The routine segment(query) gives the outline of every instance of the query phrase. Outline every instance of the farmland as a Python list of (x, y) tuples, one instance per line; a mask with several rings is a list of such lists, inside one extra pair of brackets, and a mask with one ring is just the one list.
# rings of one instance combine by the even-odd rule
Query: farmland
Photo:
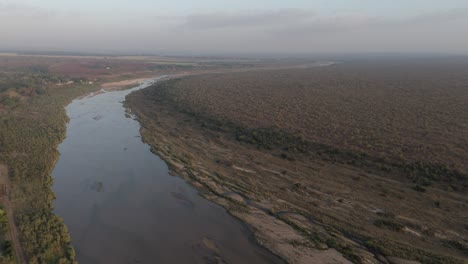
[(330, 259), (338, 253), (355, 263), (367, 262), (402, 263), (403, 259), (426, 263), (463, 263), (467, 258), (466, 213), (468, 209), (467, 191), (468, 123), (468, 59), (445, 59), (433, 60), (378, 62), (352, 62), (317, 68), (202, 75), (167, 81), (129, 95), (126, 104), (141, 122), (143, 138), (151, 145), (153, 152), (163, 157), (173, 170), (199, 188), (206, 197), (226, 207), (232, 214), (246, 222), (255, 232), (257, 240), (287, 261), (297, 263)]

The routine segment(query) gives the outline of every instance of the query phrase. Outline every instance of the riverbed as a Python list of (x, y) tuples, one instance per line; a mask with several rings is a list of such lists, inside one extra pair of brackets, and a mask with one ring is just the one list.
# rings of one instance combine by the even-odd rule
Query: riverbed
[(136, 90), (145, 88), (158, 80), (148, 80), (134, 88), (122, 91), (103, 92), (75, 100), (66, 108), (70, 121), (67, 127), (67, 137), (59, 146), (60, 157), (52, 174), (54, 180), (53, 189), (56, 195), (55, 205), (55, 213), (62, 217), (69, 230), (79, 263), (271, 263), (282, 263), (282, 261), (256, 243), (247, 227), (230, 215), (221, 207), (202, 198), (196, 190), (179, 177), (170, 175), (167, 165), (157, 156), (151, 153), (149, 146), (142, 142), (139, 131), (140, 127), (138, 122), (126, 114), (122, 103), (127, 95)]

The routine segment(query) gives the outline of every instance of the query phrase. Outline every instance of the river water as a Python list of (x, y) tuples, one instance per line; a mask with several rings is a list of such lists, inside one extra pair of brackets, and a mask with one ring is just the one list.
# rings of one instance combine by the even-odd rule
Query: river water
[(57, 197), (54, 202), (55, 213), (62, 217), (69, 230), (79, 263), (175, 263), (215, 263), (222, 258), (227, 263), (282, 263), (279, 259), (255, 243), (251, 234), (245, 226), (231, 216), (221, 207), (200, 197), (197, 191), (180, 178), (168, 175), (168, 166), (157, 156), (150, 152), (150, 147), (141, 141), (138, 122), (126, 117), (122, 102), (130, 92), (146, 87), (154, 81), (148, 81), (130, 90), (107, 92), (75, 100), (66, 108), (70, 121), (67, 128), (67, 138), (59, 145), (60, 157), (52, 175), (54, 179), (53, 189)]

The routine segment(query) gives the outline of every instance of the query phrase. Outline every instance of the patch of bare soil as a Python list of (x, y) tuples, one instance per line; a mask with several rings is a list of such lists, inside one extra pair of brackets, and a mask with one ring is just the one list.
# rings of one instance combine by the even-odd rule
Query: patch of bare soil
[(136, 79), (127, 80), (112, 82), (107, 82), (102, 84), (101, 86), (104, 90), (109, 91), (120, 90), (133, 86), (137, 86), (149, 78), (138, 78)]

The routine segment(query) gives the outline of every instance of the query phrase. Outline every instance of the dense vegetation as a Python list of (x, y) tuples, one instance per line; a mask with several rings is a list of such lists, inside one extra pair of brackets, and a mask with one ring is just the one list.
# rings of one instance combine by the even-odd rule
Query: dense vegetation
[[(334, 248), (356, 264), (369, 257), (362, 250), (378, 255), (419, 261), (423, 263), (463, 263), (467, 256), (464, 217), (468, 204), (466, 197), (468, 175), (466, 159), (468, 152), (466, 141), (468, 82), (466, 71), (468, 62), (432, 62), (412, 62), (379, 64), (357, 63), (322, 68), (249, 72), (195, 76), (158, 83), (150, 88), (136, 92), (127, 97), (127, 105), (138, 117), (142, 125), (142, 135), (153, 147), (154, 152), (163, 157), (179, 175), (187, 174), (215, 194), (225, 198), (228, 189), (246, 199), (269, 205), (268, 214), (274, 215), (303, 234), (315, 248)], [(287, 217), (291, 211), (310, 220)]]
[(5, 208), (0, 207), (0, 229), (2, 233), (0, 237), (0, 263), (10, 263), (13, 259), (13, 249), (10, 240), (6, 239), (6, 236), (5, 236), (8, 232), (8, 222), (6, 213), (4, 209)]
[[(428, 185), (437, 182), (448, 188), (461, 191), (467, 188), (468, 170), (466, 159), (468, 147), (466, 125), (468, 93), (466, 87), (468, 78), (463, 67), (426, 64), (427, 76), (422, 76), (416, 65), (370, 65), (336, 66), (320, 69), (259, 72), (198, 76), (160, 84), (160, 88), (149, 91), (172, 101), (179, 109), (200, 119), (204, 126), (217, 130), (229, 131), (237, 140), (254, 144), (262, 148), (280, 148), (289, 152), (306, 152), (328, 160), (370, 169), (390, 172), (394, 175), (402, 175), (417, 184)], [(387, 70), (393, 70), (390, 75), (381, 74)], [(438, 76), (430, 73), (440, 69)]]
[[(70, 237), (62, 220), (52, 212), (52, 202), (55, 197), (51, 187), (53, 181), (50, 176), (58, 156), (57, 147), (65, 135), (67, 118), (64, 108), (72, 99), (98, 88), (94, 83), (105, 80), (116, 81), (190, 70), (210, 70), (222, 66), (227, 68), (243, 66), (236, 62), (222, 64), (201, 60), (197, 62), (187, 62), (182, 58), (168, 58), (150, 57), (143, 59), (137, 58), (73, 57), (21, 56), (0, 56), (0, 163), (8, 166), (11, 192), (10, 197), (23, 248), (29, 263), (74, 263), (75, 253), (70, 242)], [(5, 252), (9, 252), (11, 245), (7, 245)]]
[(0, 161), (8, 165), (11, 184), (11, 199), (15, 206), (15, 218), (20, 232), (22, 246), (28, 258), (28, 263), (73, 263), (75, 256), (67, 229), (60, 218), (52, 213), (54, 195), (51, 189), (52, 179), (50, 175), (58, 155), (56, 148), (65, 135), (67, 118), (64, 108), (72, 99), (96, 88), (90, 85), (68, 85), (58, 86), (54, 84), (64, 77), (52, 77), (48, 74), (29, 72), (12, 74), (2, 74), (0, 83), (7, 91), (0, 95), (0, 151)]
[(313, 142), (302, 136), (298, 136), (292, 133), (272, 127), (264, 128), (249, 127), (223, 118), (217, 118), (203, 112), (194, 111), (188, 104), (177, 102), (178, 98), (174, 99), (173, 94), (182, 92), (175, 89), (179, 80), (173, 80), (169, 82), (157, 84), (157, 89), (147, 90), (145, 92), (147, 96), (152, 96), (156, 98), (161, 98), (175, 102), (178, 110), (189, 115), (196, 117), (201, 126), (210, 129), (230, 133), (236, 140), (254, 145), (260, 148), (271, 149), (282, 149), (282, 157), (290, 159), (297, 153), (313, 155), (323, 160), (347, 164), (358, 167), (378, 171), (395, 176), (399, 175), (406, 178), (414, 183), (426, 186), (434, 184), (450, 188), (457, 191), (464, 191), (468, 186), (468, 174), (455, 169), (451, 169), (445, 164), (435, 163), (427, 160), (414, 162), (400, 159), (398, 160), (393, 159), (367, 151), (359, 150), (352, 151), (346, 148), (339, 148), (334, 145), (329, 145), (321, 143)]

